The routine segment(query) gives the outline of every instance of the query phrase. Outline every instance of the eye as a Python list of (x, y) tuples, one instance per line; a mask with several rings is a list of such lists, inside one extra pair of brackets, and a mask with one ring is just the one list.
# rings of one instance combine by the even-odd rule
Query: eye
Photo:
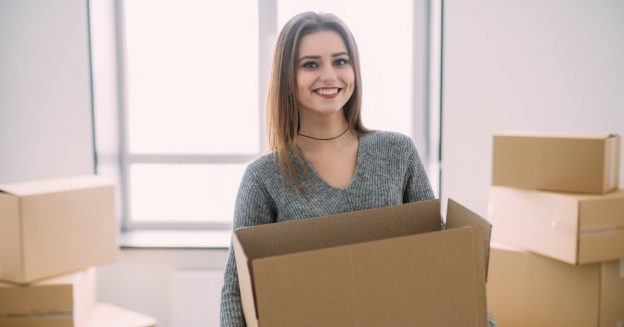
[(339, 66), (341, 66), (349, 64), (349, 60), (346, 58), (339, 58), (334, 61), (334, 65)]
[(307, 61), (302, 64), (301, 67), (307, 69), (313, 69), (318, 67), (317, 63), (313, 61)]

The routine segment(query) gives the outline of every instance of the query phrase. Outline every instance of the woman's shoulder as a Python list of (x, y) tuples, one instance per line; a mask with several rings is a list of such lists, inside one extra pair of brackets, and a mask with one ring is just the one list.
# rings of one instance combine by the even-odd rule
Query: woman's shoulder
[(247, 165), (246, 171), (248, 174), (252, 174), (258, 176), (266, 176), (275, 173), (277, 173), (279, 169), (279, 165), (277, 161), (276, 153), (272, 152), (263, 154), (256, 158)]
[(398, 132), (377, 130), (363, 134), (361, 137), (363, 144), (370, 148), (381, 150), (396, 151), (410, 151), (415, 148), (415, 146), (411, 138), (404, 134)]

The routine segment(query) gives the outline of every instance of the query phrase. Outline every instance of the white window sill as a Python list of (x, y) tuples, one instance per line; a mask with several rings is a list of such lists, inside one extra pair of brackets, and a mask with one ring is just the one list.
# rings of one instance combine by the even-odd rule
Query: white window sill
[(122, 231), (120, 239), (120, 245), (122, 249), (135, 248), (154, 248), (161, 249), (165, 248), (178, 249), (226, 249), (230, 247), (231, 234), (230, 230), (217, 231), (213, 230), (134, 230), (130, 231)]

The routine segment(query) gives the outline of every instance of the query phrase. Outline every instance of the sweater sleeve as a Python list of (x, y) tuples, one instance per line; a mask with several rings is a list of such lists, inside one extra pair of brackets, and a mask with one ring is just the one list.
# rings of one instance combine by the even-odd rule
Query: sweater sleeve
[(404, 182), (403, 201), (405, 203), (434, 199), (434, 194), (424, 168), (421, 161), (414, 143), (410, 139), (409, 144), (409, 155), (407, 164), (408, 166)]
[[(269, 223), (274, 221), (275, 212), (274, 207), (267, 194), (255, 176), (251, 166), (246, 169), (241, 183), (236, 200), (233, 226), (234, 230), (245, 227)], [(229, 253), (224, 276), (224, 284), (221, 295), (220, 318), (221, 327), (244, 327), (246, 325), (243, 313), (235, 259), (232, 245), (230, 245)]]

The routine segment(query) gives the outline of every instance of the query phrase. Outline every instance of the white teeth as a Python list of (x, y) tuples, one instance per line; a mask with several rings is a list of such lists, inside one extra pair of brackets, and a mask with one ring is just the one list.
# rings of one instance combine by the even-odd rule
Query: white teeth
[(330, 89), (318, 89), (317, 92), (322, 95), (332, 95), (337, 93), (338, 92), (338, 88), (334, 88)]

